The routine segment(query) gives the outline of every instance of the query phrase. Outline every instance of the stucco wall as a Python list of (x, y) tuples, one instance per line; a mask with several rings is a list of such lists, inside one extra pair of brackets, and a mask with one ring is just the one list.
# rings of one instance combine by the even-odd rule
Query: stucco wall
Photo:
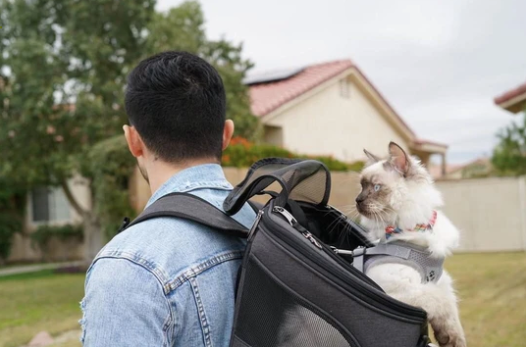
[[(458, 251), (474, 252), (483, 251), (514, 251), (521, 250), (526, 251), (526, 177), (520, 178), (491, 178), (467, 180), (440, 181), (436, 183), (443, 196), (445, 204), (443, 211), (461, 231), (461, 243)], [(354, 201), (360, 189), (359, 184), (358, 174), (354, 172), (345, 173), (333, 171), (330, 204), (350, 216), (354, 210)], [(150, 195), (149, 188), (141, 177), (136, 184), (141, 188), (134, 190), (140, 195), (133, 199), (142, 203), (135, 205), (141, 210)], [(234, 185), (240, 182), (245, 176), (247, 169), (225, 168), (225, 174), (228, 180)], [(257, 197), (261, 201), (265, 201), (265, 197)]]
[(443, 195), (445, 203), (443, 210), (452, 221), (461, 231), (461, 251), (515, 251), (519, 250), (526, 251), (526, 177), (520, 178), (490, 178), (443, 181), (437, 182), (437, 186)]
[(300, 153), (315, 155), (324, 155), (331, 154), (336, 158), (349, 162), (364, 159), (363, 148), (367, 148), (371, 152), (381, 156), (386, 155), (389, 141), (395, 141), (407, 150), (408, 145), (354, 83), (349, 80), (350, 86), (350, 98), (340, 96), (340, 86), (338, 82), (314, 95), (303, 100), (272, 119), (264, 122), (269, 125), (281, 127), (283, 132), (283, 146), (288, 149)]

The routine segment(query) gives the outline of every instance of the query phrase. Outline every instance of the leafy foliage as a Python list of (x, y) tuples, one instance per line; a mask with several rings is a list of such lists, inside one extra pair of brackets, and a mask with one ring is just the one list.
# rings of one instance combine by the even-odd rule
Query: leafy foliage
[(365, 165), (365, 162), (363, 161), (356, 161), (348, 165), (348, 167), (349, 171), (360, 172), (361, 172)]
[(63, 225), (41, 225), (33, 232), (30, 235), (32, 246), (41, 250), (45, 261), (47, 259), (49, 248), (49, 242), (54, 238), (63, 242), (72, 241), (83, 242), (83, 229), (81, 225), (69, 224)]
[(37, 245), (41, 247), (47, 244), (51, 238), (56, 238), (62, 241), (70, 239), (75, 239), (81, 241), (83, 237), (82, 226), (80, 225), (68, 224), (63, 225), (42, 225), (37, 228), (30, 236), (32, 241)]
[(121, 134), (117, 136), (101, 142), (92, 149), (89, 156), (89, 161), (94, 178), (93, 182), (94, 196), (96, 209), (95, 213), (99, 216), (100, 221), (106, 236), (110, 238), (114, 236), (120, 225), (124, 216), (133, 217), (135, 213), (130, 204), (129, 199), (129, 180), (134, 170), (136, 161), (129, 152), (124, 138)]
[[(0, 130), (0, 146), (9, 150), (2, 151), (1, 160), (9, 164), (4, 168), (8, 174), (25, 176), (30, 183), (58, 185), (74, 173), (79, 171), (88, 149), (101, 140), (116, 133), (127, 119), (121, 106), (125, 76), (132, 64), (139, 60), (144, 54), (146, 39), (142, 33), (147, 29), (153, 13), (154, 1), (128, 2), (109, 0), (98, 0), (89, 2), (48, 0), (26, 1), (2, 1), (1, 9), (3, 26), (1, 31), (2, 55), (0, 62), (2, 86), (0, 90), (2, 126)], [(83, 170), (83, 174), (90, 178), (90, 173)]]
[[(107, 211), (108, 205), (96, 206), (103, 201), (123, 201), (125, 193), (115, 194), (115, 187), (122, 189), (124, 185), (121, 178), (114, 178), (116, 184), (112, 187), (109, 179), (99, 184), (97, 180), (102, 176), (107, 177), (110, 171), (102, 172), (100, 167), (92, 165), (93, 156), (101, 158), (91, 151), (98, 143), (120, 133), (122, 124), (128, 122), (122, 105), (127, 73), (142, 59), (163, 50), (186, 50), (209, 60), (223, 76), (228, 100), (227, 116), (237, 123), (237, 133), (254, 139), (258, 128), (257, 118), (251, 116), (246, 87), (241, 82), (252, 63), (241, 56), (242, 46), (231, 43), (224, 39), (216, 41), (208, 40), (205, 33), (203, 12), (197, 1), (187, 1), (165, 13), (155, 13), (155, 0), (131, 1), (109, 0), (80, 1), (76, 0), (6, 0), (0, 2), (0, 104), (0, 176), (22, 178), (27, 186), (51, 185), (64, 187), (69, 201), (90, 227), (84, 230), (97, 230), (100, 222), (93, 212), (84, 210), (67, 189), (66, 180), (78, 173), (93, 182), (91, 189), (94, 196), (95, 212)], [(108, 217), (101, 215), (102, 220), (108, 221)]]
[(0, 178), (0, 264), (6, 261), (10, 254), (14, 234), (22, 231), (23, 224), (22, 226), (25, 198), (25, 190), (13, 181)]
[(519, 122), (512, 122), (509, 126), (505, 128), (497, 135), (500, 141), (496, 148), (494, 150), (492, 158), (492, 164), (501, 174), (508, 175), (526, 175), (526, 110), (522, 115), (522, 120)]
[(4, 263), (7, 259), (9, 257), (12, 245), (13, 240), (13, 236), (15, 233), (20, 231), (21, 225), (20, 221), (14, 219), (9, 215), (1, 212), (0, 217), (0, 264)]

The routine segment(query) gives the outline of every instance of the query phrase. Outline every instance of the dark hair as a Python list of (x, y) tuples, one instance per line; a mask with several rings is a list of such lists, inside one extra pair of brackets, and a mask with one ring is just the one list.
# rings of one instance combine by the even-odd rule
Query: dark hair
[(220, 159), (222, 150), (222, 137), (225, 119), (225, 93), (222, 80), (216, 69), (203, 59), (186, 52), (169, 51), (157, 54), (140, 62), (129, 75), (125, 99), (125, 107), (131, 125), (135, 127), (148, 148), (161, 159), (168, 162), (175, 162), (190, 159), (215, 158)]

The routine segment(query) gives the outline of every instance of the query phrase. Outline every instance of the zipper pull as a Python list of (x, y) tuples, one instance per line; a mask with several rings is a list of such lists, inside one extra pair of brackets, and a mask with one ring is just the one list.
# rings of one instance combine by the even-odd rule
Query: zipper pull
[(247, 240), (250, 240), (252, 237), (261, 219), (264, 212), (263, 210), (259, 210), (255, 220), (249, 231), (247, 235)]
[(275, 206), (273, 209), (273, 211), (278, 213), (282, 215), (289, 223), (291, 226), (295, 227), (298, 223), (296, 219), (285, 209), (283, 207)]
[(306, 231), (301, 233), (313, 244), (317, 247), (317, 248), (322, 249), (322, 245), (316, 240), (310, 232)]
[(319, 249), (322, 249), (322, 245), (317, 241), (311, 233), (300, 224), (297, 221), (292, 214), (282, 207), (278, 206), (273, 207), (273, 211), (282, 215), (289, 223), (292, 227), (298, 231), (308, 240)]
[(331, 250), (337, 254), (350, 255), (352, 256), (353, 255), (353, 251), (347, 250), (339, 249), (333, 246), (330, 246)]

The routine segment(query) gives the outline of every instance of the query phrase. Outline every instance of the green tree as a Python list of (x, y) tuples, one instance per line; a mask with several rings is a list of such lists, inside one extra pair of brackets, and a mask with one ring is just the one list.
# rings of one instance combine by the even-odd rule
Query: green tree
[[(121, 126), (127, 121), (123, 106), (123, 95), (127, 73), (140, 60), (161, 50), (187, 50), (210, 60), (219, 70), (225, 79), (229, 102), (228, 115), (238, 123), (239, 134), (246, 136), (255, 133), (257, 122), (250, 114), (246, 88), (240, 81), (252, 64), (241, 57), (242, 46), (230, 44), (226, 40), (208, 41), (205, 36), (203, 15), (199, 4), (193, 1), (186, 2), (164, 14), (154, 12), (155, 0), (133, 1), (107, 0), (82, 1), (72, 0), (5, 0), (0, 2), (0, 117), (0, 175), (19, 178), (29, 186), (50, 185), (62, 187), (70, 203), (82, 218), (87, 246), (87, 260), (91, 259), (102, 246), (101, 220), (96, 205), (89, 209), (79, 203), (66, 183), (69, 178), (78, 173), (89, 179), (92, 195), (105, 194), (91, 184), (97, 172), (90, 161), (92, 149), (96, 143), (121, 133)], [(94, 204), (101, 199), (93, 198)]]
[(492, 158), (492, 164), (501, 174), (510, 175), (526, 175), (526, 111), (521, 115), (522, 119), (518, 122), (513, 122), (508, 126), (502, 130), (497, 135), (500, 141), (494, 150)]

